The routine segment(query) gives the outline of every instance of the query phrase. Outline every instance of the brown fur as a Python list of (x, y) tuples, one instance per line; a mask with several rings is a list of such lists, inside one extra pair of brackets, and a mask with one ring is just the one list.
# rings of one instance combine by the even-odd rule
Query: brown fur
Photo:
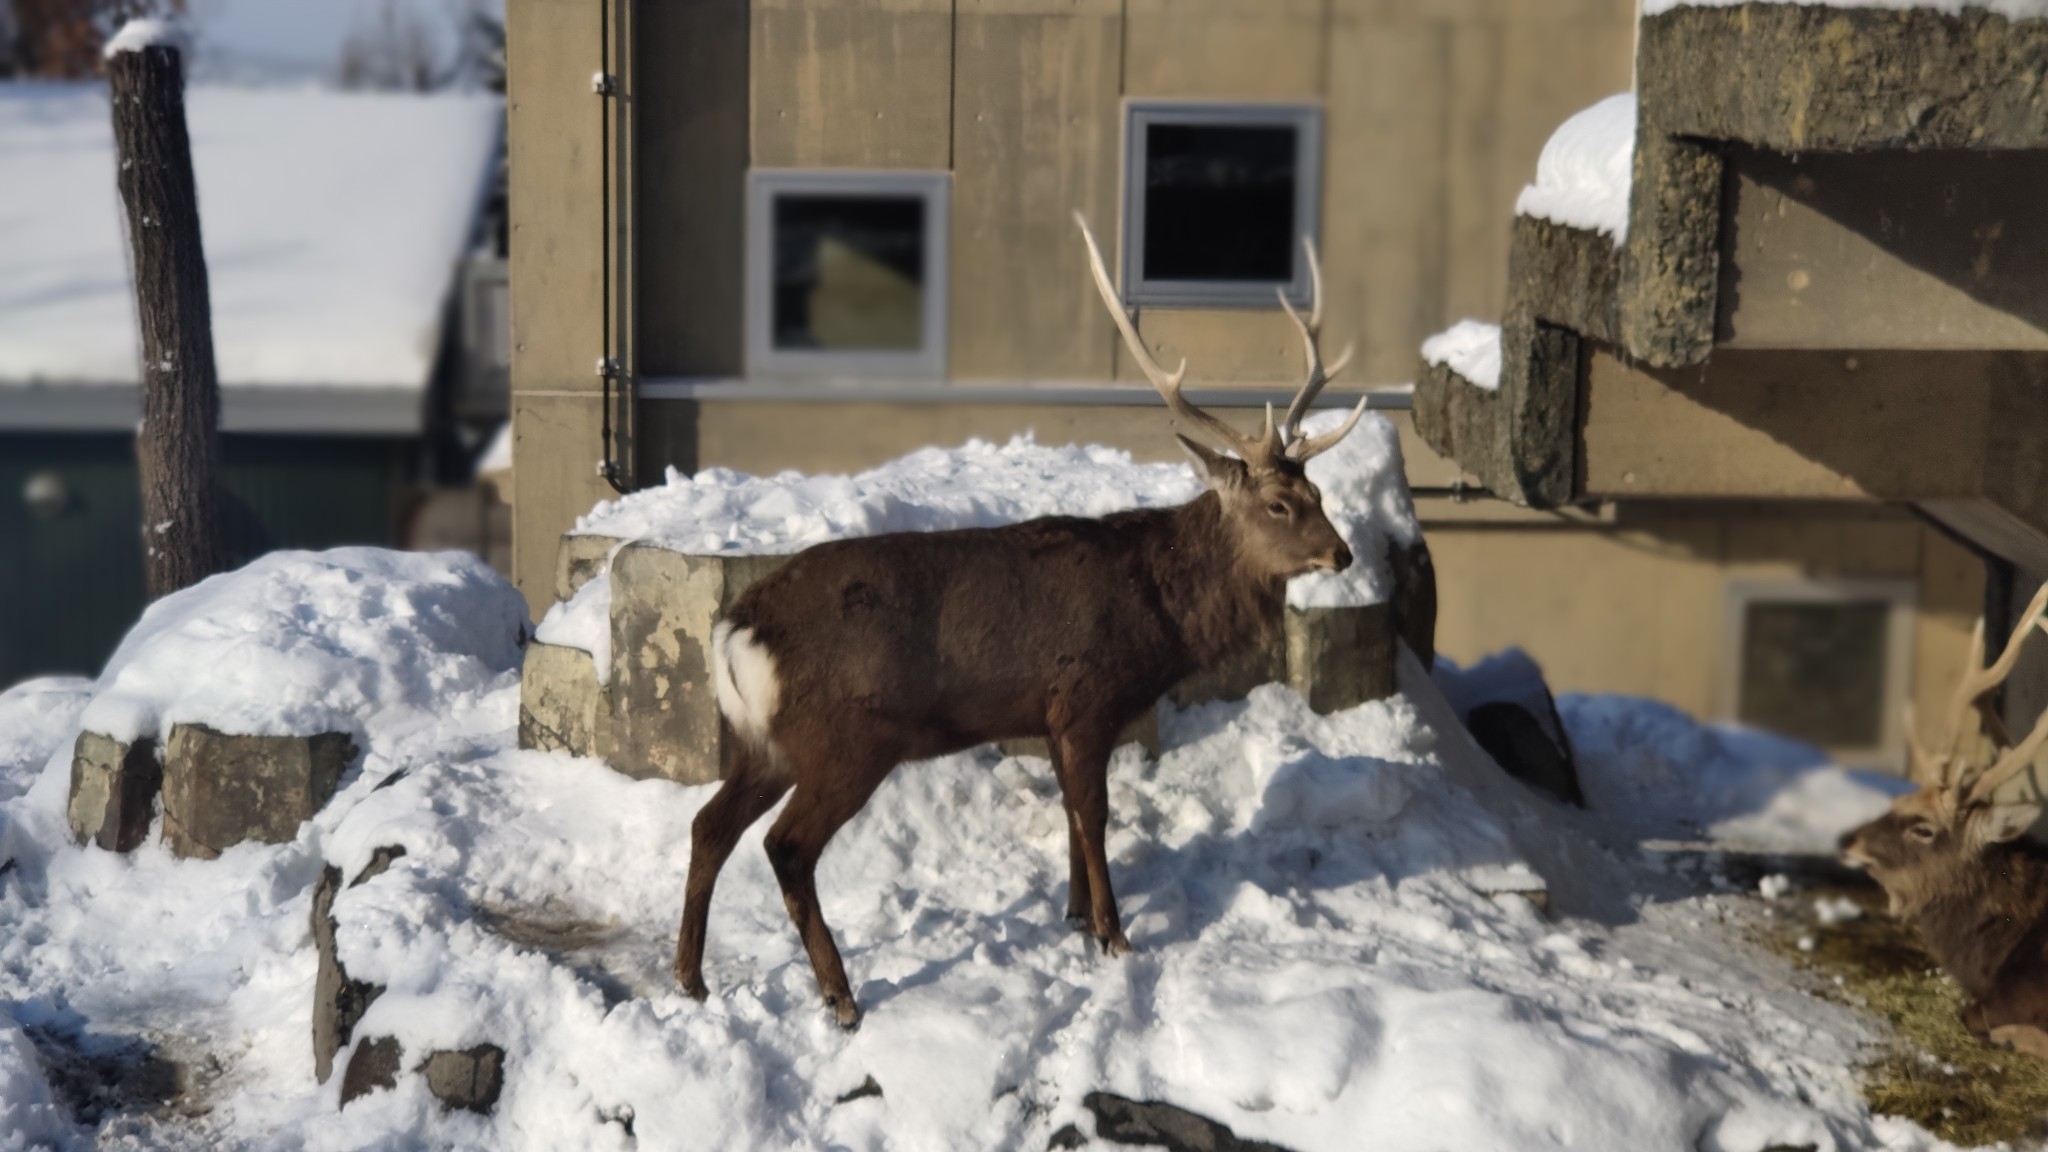
[(1128, 952), (1106, 866), (1107, 763), (1118, 734), (1179, 680), (1251, 647), (1279, 620), (1287, 578), (1316, 568), (1343, 569), (1352, 556), (1321, 510), (1319, 493), (1293, 459), (1264, 460), (1255, 468), (1183, 441), (1209, 476), (1212, 491), (1177, 509), (1124, 512), (1099, 519), (1047, 518), (1001, 528), (869, 537), (814, 546), (741, 595), (726, 617), (772, 655), (780, 690), (765, 746), (745, 750), (696, 821), (675, 975), (693, 997), (707, 995), (700, 968), (715, 877), (741, 832), (793, 788), (795, 794), (766, 837), (766, 848), (828, 1005), (849, 1028), (859, 1016), (836, 946), (818, 908), (813, 869), (826, 844), (898, 764), (1012, 737), (1046, 737), (1070, 821), (1069, 918), (1092, 932), (1111, 955)]
[(1975, 1035), (2032, 1053), (2048, 1023), (2048, 852), (2021, 836), (2039, 812), (2035, 806), (1963, 802), (1951, 791), (1928, 789), (1900, 798), (1885, 815), (1849, 833), (1842, 839), (1845, 860), (1866, 869), (1888, 894), (1893, 914), (1914, 923), (1927, 949), (1973, 1000), (1963, 1020)]

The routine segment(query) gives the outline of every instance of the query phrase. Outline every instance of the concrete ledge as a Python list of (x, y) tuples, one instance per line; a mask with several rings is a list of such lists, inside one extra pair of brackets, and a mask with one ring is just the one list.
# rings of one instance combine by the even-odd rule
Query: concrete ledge
[(605, 571), (606, 556), (623, 541), (613, 537), (569, 533), (562, 536), (558, 549), (554, 597), (559, 601), (568, 601), (591, 579)]
[(166, 744), (163, 781), (164, 837), (176, 856), (212, 858), (233, 845), (250, 840), (268, 843), (287, 843), (297, 836), (300, 825), (323, 807), (358, 750), (344, 733), (324, 733), (306, 737), (232, 735), (200, 725), (175, 725)]
[(518, 744), (521, 749), (566, 751), (577, 756), (609, 758), (612, 751), (612, 708), (608, 684), (600, 684), (591, 654), (582, 650), (532, 641), (526, 648), (521, 681)]
[(1631, 356), (1657, 368), (1675, 368), (1703, 363), (1712, 350), (1719, 290), (1723, 161), (1711, 145), (1674, 137), (1656, 120), (1645, 100), (1638, 129), (1631, 194), (1629, 236), (1621, 267), (1618, 327), (1621, 347)]
[(93, 732), (81, 732), (76, 742), (71, 769), (67, 815), (73, 841), (117, 852), (130, 852), (146, 840), (163, 775), (154, 740), (145, 737), (130, 746)]

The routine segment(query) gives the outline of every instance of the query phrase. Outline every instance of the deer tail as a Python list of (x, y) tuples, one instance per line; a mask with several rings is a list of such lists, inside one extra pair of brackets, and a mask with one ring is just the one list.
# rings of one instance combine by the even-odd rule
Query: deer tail
[(749, 627), (736, 628), (726, 621), (715, 624), (712, 637), (713, 675), (715, 694), (720, 712), (742, 741), (756, 749), (768, 749), (771, 724), (779, 698), (780, 686), (774, 659)]

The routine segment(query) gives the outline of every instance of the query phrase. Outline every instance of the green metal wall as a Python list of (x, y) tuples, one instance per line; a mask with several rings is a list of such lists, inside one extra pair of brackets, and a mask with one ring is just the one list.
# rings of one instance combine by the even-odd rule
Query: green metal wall
[[(58, 672), (94, 675), (145, 605), (141, 562), (139, 497), (132, 437), (107, 434), (0, 434), (0, 689), (25, 677)], [(232, 561), (237, 566), (272, 549), (396, 544), (405, 469), (414, 442), (403, 440), (224, 435), (223, 470), (229, 495), (226, 525)], [(54, 516), (37, 515), (23, 499), (28, 479), (42, 471), (56, 474), (69, 492), (69, 506)]]

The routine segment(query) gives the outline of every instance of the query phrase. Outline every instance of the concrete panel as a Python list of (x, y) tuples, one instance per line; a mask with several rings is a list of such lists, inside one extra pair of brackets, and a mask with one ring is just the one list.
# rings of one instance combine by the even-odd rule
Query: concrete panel
[(1972, 629), (1984, 609), (1986, 566), (1976, 554), (1939, 531), (1923, 530), (1914, 637), (1915, 662), (1911, 691), (1917, 717), (1924, 726), (1944, 715), (1954, 688), (1963, 676)]
[[(1304, 359), (1300, 335), (1277, 303), (1269, 310), (1147, 309), (1139, 313), (1137, 328), (1156, 361), (1170, 372), (1185, 358), (1188, 366), (1186, 381), (1190, 386), (1215, 385), (1297, 387), (1304, 377)], [(1142, 382), (1144, 375), (1122, 344), (1117, 345), (1117, 379)], [(1325, 337), (1323, 344), (1325, 361), (1334, 360), (1343, 347)], [(1282, 395), (1278, 402), (1284, 407), (1290, 396)]]
[[(1977, 492), (1984, 481), (1980, 452), (1989, 413), (1986, 384), (1995, 356), (1901, 352), (1860, 355), (1723, 351), (1702, 368), (1658, 371), (1630, 366), (1602, 349), (1592, 355), (1582, 412), (1582, 494), (1596, 496), (1751, 496), (1897, 499), (1955, 497)], [(1903, 445), (1944, 446), (1942, 450), (1901, 451)]]
[(756, 167), (836, 167), (896, 169), (947, 169), (951, 160), (952, 0), (755, 0), (751, 23), (752, 161)]
[(555, 602), (557, 553), (562, 534), (597, 502), (617, 495), (596, 471), (601, 454), (600, 406), (595, 397), (574, 393), (514, 393), (512, 425), (519, 480), (519, 498), (513, 508), (513, 580), (525, 596), (536, 620)]
[(1117, 245), (1122, 34), (1120, 0), (1056, 3), (1046, 0), (966, 0), (958, 9), (955, 39), (953, 253), (950, 352), (952, 375), (958, 378), (1109, 379), (1117, 336), (1088, 279), (1085, 254), (1070, 213), (1084, 211), (1108, 252)]
[(749, 153), (748, 39), (750, 18), (747, 0), (710, 0), (696, 3), (640, 5), (637, 17), (635, 59), (647, 62), (637, 75), (638, 101), (651, 112), (636, 122), (635, 165), (636, 334), (639, 369), (647, 375), (738, 375), (743, 369), (743, 191)]
[(507, 6), (508, 152), (515, 160), (510, 171), (510, 249), (511, 377), (513, 390), (598, 390), (600, 382), (592, 370), (600, 349), (601, 187), (598, 97), (591, 92), (591, 75), (598, 70), (598, 7), (587, 0), (515, 0)]
[(1315, 99), (1323, 95), (1326, 61), (1327, 0), (1126, 0), (1125, 11), (1124, 92), (1130, 96), (1247, 99)]
[(1784, 154), (1737, 148), (1728, 154), (1731, 201), (1724, 229), (1718, 340), (1723, 346), (1795, 348), (2048, 349), (2048, 225), (2038, 211), (2039, 188), (2048, 183), (2048, 153), (1929, 152), (1870, 155)]

